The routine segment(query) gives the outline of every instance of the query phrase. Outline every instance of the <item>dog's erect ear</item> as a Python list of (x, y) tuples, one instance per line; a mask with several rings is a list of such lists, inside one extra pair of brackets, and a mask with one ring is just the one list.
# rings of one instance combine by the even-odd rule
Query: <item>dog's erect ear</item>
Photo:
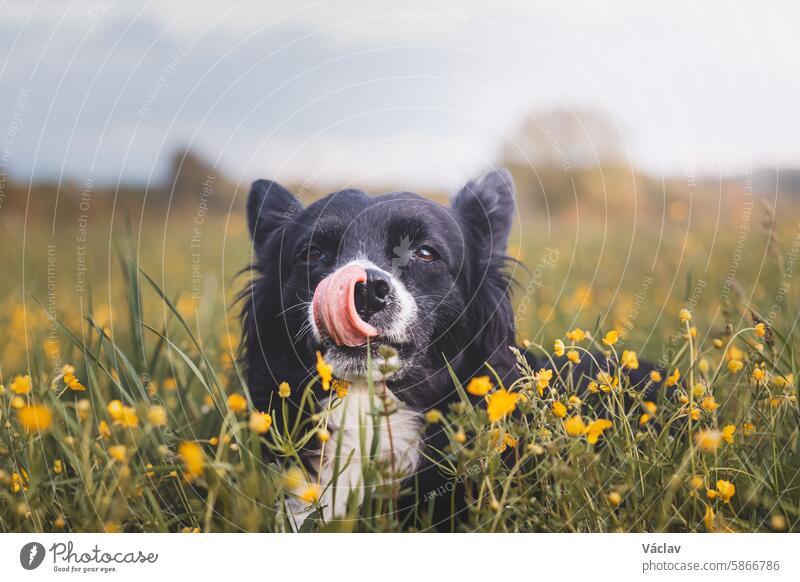
[(278, 183), (266, 180), (257, 180), (252, 185), (247, 202), (247, 212), (249, 228), (254, 247), (258, 248), (270, 233), (285, 224), (292, 216), (303, 208), (302, 203), (290, 192)]
[(514, 187), (511, 175), (507, 170), (501, 169), (491, 172), (479, 180), (468, 182), (456, 196), (452, 203), (453, 209), (469, 224), (489, 238), (491, 246), (491, 254), (505, 254), (515, 210), (514, 193)]

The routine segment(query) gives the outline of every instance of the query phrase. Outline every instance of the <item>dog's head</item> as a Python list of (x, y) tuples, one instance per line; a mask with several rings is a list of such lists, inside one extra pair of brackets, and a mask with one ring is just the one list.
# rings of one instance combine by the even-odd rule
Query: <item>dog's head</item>
[(305, 207), (294, 194), (273, 181), (254, 182), (247, 203), (249, 227), (253, 242), (256, 269), (261, 275), (251, 288), (244, 314), (249, 366), (261, 355), (267, 366), (256, 373), (273, 377), (257, 379), (260, 383), (279, 382), (293, 360), (311, 370), (316, 350), (322, 352), (338, 377), (351, 380), (366, 376), (368, 343), (374, 355), (381, 346), (391, 346), (397, 353), (395, 381), (407, 376), (411, 369), (428, 369), (434, 361), (454, 361), (472, 351), (479, 365), (513, 341), (513, 329), (508, 292), (509, 280), (504, 270), (506, 246), (514, 214), (513, 188), (509, 173), (499, 170), (465, 186), (447, 207), (412, 193), (403, 192), (371, 197), (358, 190), (340, 190)]

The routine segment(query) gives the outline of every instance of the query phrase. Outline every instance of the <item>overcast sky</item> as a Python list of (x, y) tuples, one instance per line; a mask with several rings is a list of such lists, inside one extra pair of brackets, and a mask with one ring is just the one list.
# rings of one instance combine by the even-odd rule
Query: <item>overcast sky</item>
[(234, 178), (247, 181), (261, 176), (324, 183), (353, 180), (363, 183), (401, 182), (446, 188), (493, 165), (525, 115), (555, 108), (599, 111), (610, 117), (632, 163), (656, 174), (740, 172), (766, 165), (800, 166), (800, 35), (796, 34), (800, 15), (797, 2), (588, 2), (465, 1), (380, 2), (175, 2), (69, 2), (16, 0), (0, 4), (0, 158), (0, 169), (19, 179), (65, 177), (102, 182), (160, 180), (166, 156), (188, 143)]

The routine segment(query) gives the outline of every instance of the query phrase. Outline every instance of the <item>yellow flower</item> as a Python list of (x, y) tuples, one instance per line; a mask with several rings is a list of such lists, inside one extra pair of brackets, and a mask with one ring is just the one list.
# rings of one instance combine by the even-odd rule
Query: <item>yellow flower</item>
[(559, 357), (564, 355), (565, 351), (565, 346), (564, 342), (560, 339), (556, 339), (554, 342), (554, 354)]
[(603, 339), (603, 343), (609, 346), (613, 346), (617, 343), (619, 339), (619, 335), (618, 331), (612, 329), (607, 333)]
[(586, 427), (581, 416), (577, 415), (569, 418), (563, 421), (564, 428), (566, 433), (570, 436), (574, 437), (578, 436), (582, 436), (586, 431)]
[(678, 368), (676, 368), (671, 375), (667, 377), (665, 384), (666, 387), (669, 387), (677, 385), (680, 379), (680, 372)]
[(292, 466), (283, 474), (283, 481), (286, 488), (292, 490), (296, 489), (302, 485), (305, 481), (305, 476), (302, 470), (296, 466)]
[(755, 367), (752, 372), (752, 380), (758, 383), (764, 380), (766, 376), (766, 371), (761, 367)]
[(655, 383), (659, 383), (662, 381), (662, 377), (661, 373), (657, 370), (653, 370), (650, 374), (650, 380)]
[(567, 356), (568, 360), (574, 364), (578, 364), (580, 361), (580, 356), (578, 351), (575, 350), (571, 350), (567, 352)]
[(622, 499), (620, 494), (617, 492), (612, 492), (607, 495), (607, 498), (609, 502), (612, 506), (616, 507), (620, 504)]
[(517, 401), (519, 396), (517, 393), (509, 392), (504, 389), (500, 389), (488, 397), (488, 403), (487, 410), (490, 422), (494, 422), (506, 416), (515, 410)]
[(326, 363), (323, 357), (319, 351), (316, 352), (317, 361), (316, 368), (321, 381), (323, 390), (326, 391), (330, 390), (332, 378), (332, 367)]
[(268, 432), (272, 424), (272, 418), (268, 413), (264, 413), (255, 411), (250, 416), (248, 427), (249, 426), (250, 430), (256, 433), (261, 434)]
[(585, 340), (588, 334), (580, 328), (575, 328), (575, 329), (567, 333), (566, 336), (571, 342), (579, 342)]
[(205, 459), (201, 446), (194, 442), (185, 442), (180, 443), (177, 451), (183, 460), (186, 472), (191, 477), (197, 477), (203, 474)]
[(648, 423), (652, 417), (651, 416), (650, 414), (645, 413), (640, 416), (639, 421), (639, 425), (642, 426)]
[(707, 531), (711, 532), (715, 531), (714, 522), (715, 514), (711, 506), (707, 506), (706, 509), (703, 520)]
[(587, 442), (590, 444), (595, 444), (606, 429), (610, 428), (614, 425), (609, 419), (598, 419), (590, 423), (586, 428)]
[(52, 413), (49, 407), (39, 404), (34, 404), (25, 406), (17, 411), (18, 419), (20, 423), (27, 432), (42, 432), (48, 430), (52, 425)]
[(481, 397), (487, 395), (492, 388), (492, 385), (489, 376), (486, 375), (477, 377), (471, 379), (466, 388), (467, 392), (472, 395)]
[(62, 473), (63, 469), (63, 463), (60, 459), (56, 459), (53, 465), (53, 469), (54, 473), (58, 474)]
[(759, 323), (755, 325), (755, 332), (758, 337), (764, 337), (766, 334), (766, 327), (764, 323)]
[(712, 342), (713, 346), (718, 349), (722, 348), (724, 344), (723, 340), (719, 338), (715, 338)]
[(654, 402), (650, 401), (645, 401), (644, 403), (643, 401), (643, 406), (647, 411), (651, 415), (656, 413), (657, 411), (657, 406)]
[(321, 428), (317, 430), (317, 435), (316, 433), (317, 438), (321, 443), (325, 443), (329, 441), (331, 436), (331, 434), (328, 430), (324, 428)]
[(219, 445), (219, 438), (217, 437), (211, 437), (208, 442), (210, 446), (215, 447)]
[(171, 377), (163, 380), (162, 384), (163, 388), (167, 391), (173, 391), (177, 390), (177, 382), (175, 378)]
[(247, 410), (247, 401), (245, 397), (238, 393), (234, 393), (229, 395), (227, 400), (229, 409), (236, 414), (241, 414)]
[(74, 391), (85, 391), (86, 387), (81, 384), (76, 377), (73, 372), (66, 372), (63, 376), (63, 380), (65, 384), (69, 388)]
[(582, 403), (581, 399), (577, 396), (575, 395), (571, 395), (568, 400), (568, 404), (573, 407), (576, 407), (581, 405)]
[(134, 408), (130, 407), (124, 407), (121, 415), (115, 421), (115, 423), (126, 427), (131, 428), (138, 426), (139, 422), (138, 416)]
[(13, 381), (10, 386), (11, 391), (18, 395), (22, 395), (30, 393), (32, 386), (31, 378), (29, 374), (23, 376), (18, 374)]
[(111, 458), (119, 462), (125, 462), (127, 455), (127, 447), (124, 445), (115, 445), (108, 448), (108, 452)]
[(727, 367), (730, 372), (735, 374), (739, 372), (743, 369), (744, 365), (740, 360), (732, 359), (728, 361)]
[(432, 424), (440, 423), (443, 417), (442, 414), (439, 410), (435, 409), (430, 409), (432, 410), (427, 411), (425, 415), (425, 419), (427, 423)]
[(702, 488), (704, 484), (704, 480), (701, 476), (695, 475), (690, 478), (689, 482), (689, 486), (692, 490), (696, 491)]
[(536, 382), (537, 391), (540, 397), (544, 395), (544, 390), (548, 387), (551, 380), (553, 376), (553, 371), (549, 369), (541, 368), (536, 374), (534, 378)]
[(453, 438), (456, 443), (460, 444), (464, 444), (466, 441), (466, 436), (465, 432), (461, 429), (458, 430), (458, 431), (454, 433)]
[(621, 358), (622, 366), (634, 370), (639, 368), (639, 364), (636, 352), (628, 350), (624, 350)]
[(599, 391), (599, 387), (598, 383), (594, 381), (590, 381), (588, 385), (588, 391), (591, 393), (596, 393)]
[(710, 366), (709, 362), (707, 358), (701, 358), (698, 363), (698, 369), (702, 374), (706, 374), (709, 370)]
[(790, 373), (785, 375), (776, 375), (772, 380), (773, 384), (778, 388), (784, 389), (789, 387), (793, 385), (794, 381), (794, 375)]
[(105, 420), (101, 420), (98, 426), (99, 433), (102, 437), (107, 439), (111, 437), (111, 432), (110, 428), (108, 424)]
[(154, 426), (163, 426), (167, 424), (167, 412), (163, 407), (158, 405), (153, 406), (149, 407), (147, 414), (148, 421)]
[(717, 493), (719, 497), (724, 503), (728, 503), (733, 496), (735, 495), (736, 489), (733, 483), (725, 480), (717, 480)]
[(553, 413), (556, 417), (563, 418), (567, 415), (567, 408), (561, 402), (557, 401), (552, 404), (552, 409)]
[(725, 357), (729, 360), (743, 360), (745, 355), (743, 351), (735, 346), (731, 345), (727, 351)]
[(755, 432), (756, 428), (754, 424), (751, 422), (747, 421), (743, 423), (742, 428), (742, 432), (743, 436), (750, 436)]
[(279, 397), (283, 398), (287, 398), (291, 395), (291, 391), (290, 387), (288, 383), (284, 381), (279, 384), (278, 391)]
[(517, 444), (518, 444), (518, 440), (506, 432), (503, 436), (503, 445), (511, 448), (516, 448)]
[(124, 412), (124, 407), (123, 403), (119, 400), (115, 399), (110, 402), (107, 406), (107, 410), (109, 414), (113, 420), (119, 420), (123, 416)]
[(334, 380), (333, 384), (336, 394), (339, 399), (343, 398), (348, 395), (350, 385), (348, 382), (341, 380)]
[(713, 395), (709, 395), (703, 399), (701, 403), (701, 407), (708, 412), (712, 412), (718, 408), (718, 405)]
[(695, 438), (696, 443), (700, 449), (706, 452), (715, 452), (720, 445), (722, 440), (722, 435), (719, 431), (713, 430), (701, 430), (696, 433)]
[(692, 315), (690, 311), (689, 310), (684, 308), (680, 310), (678, 316), (680, 321), (684, 323), (691, 321), (692, 317)]
[(701, 411), (699, 408), (692, 408), (689, 413), (690, 417), (693, 421), (696, 421), (700, 419)]
[(321, 491), (321, 486), (315, 483), (307, 483), (302, 492), (299, 494), (299, 498), (303, 501), (307, 503), (314, 503), (318, 501), (320, 497)]
[(723, 427), (721, 432), (723, 440), (730, 445), (734, 444), (734, 435), (736, 431), (736, 426), (732, 424), (728, 424)]

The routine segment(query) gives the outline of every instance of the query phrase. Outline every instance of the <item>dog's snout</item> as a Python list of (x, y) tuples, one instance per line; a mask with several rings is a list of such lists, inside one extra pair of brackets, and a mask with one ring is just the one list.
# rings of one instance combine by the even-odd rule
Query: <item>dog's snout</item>
[(366, 281), (357, 283), (354, 290), (356, 309), (360, 317), (366, 321), (374, 314), (384, 309), (389, 302), (391, 291), (391, 284), (387, 279), (387, 275), (379, 270), (371, 269), (366, 269), (367, 276)]

